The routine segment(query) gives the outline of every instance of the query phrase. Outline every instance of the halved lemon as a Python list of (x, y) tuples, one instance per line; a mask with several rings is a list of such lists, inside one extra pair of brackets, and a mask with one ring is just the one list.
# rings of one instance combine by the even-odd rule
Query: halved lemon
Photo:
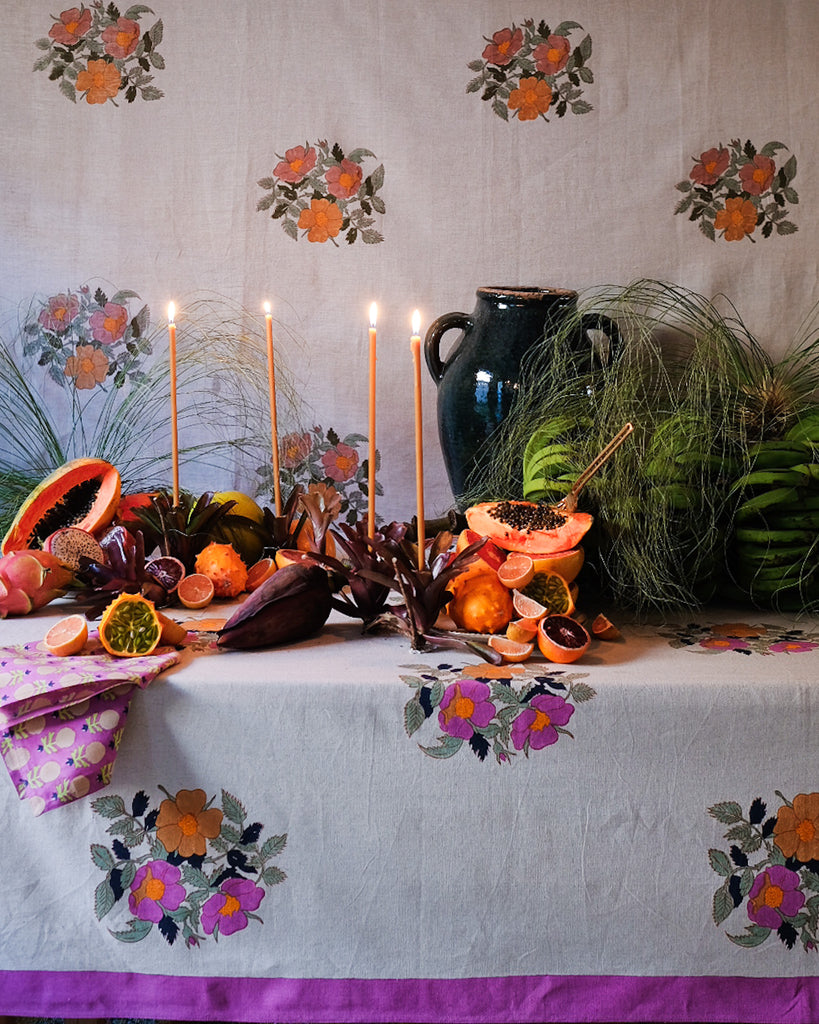
[(162, 631), (162, 627), (153, 602), (140, 594), (122, 593), (115, 598), (104, 611), (99, 625), (99, 638), (105, 650), (112, 655), (124, 657), (136, 657), (150, 654), (159, 644)]
[(44, 644), (48, 651), (56, 656), (63, 657), (79, 653), (83, 649), (88, 637), (88, 624), (84, 616), (80, 614), (72, 614), (61, 619), (49, 628), (44, 638)]

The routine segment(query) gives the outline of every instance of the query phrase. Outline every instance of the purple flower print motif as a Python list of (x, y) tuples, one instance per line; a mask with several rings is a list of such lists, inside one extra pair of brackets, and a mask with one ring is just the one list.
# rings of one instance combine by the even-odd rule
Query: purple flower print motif
[(798, 888), (800, 881), (799, 874), (780, 865), (771, 865), (756, 877), (749, 893), (748, 906), (748, 914), (751, 921), (764, 928), (778, 929), (782, 923), (783, 917), (794, 917), (805, 903), (805, 896)]
[(166, 912), (177, 910), (186, 896), (186, 890), (179, 882), (181, 872), (179, 867), (163, 861), (151, 861), (138, 869), (131, 885), (131, 891), (129, 895), (129, 906), (131, 911), (139, 919), (157, 923), (161, 921)]
[(800, 640), (782, 640), (771, 644), (768, 650), (772, 653), (800, 653), (816, 649), (819, 645), (815, 642)]
[(708, 650), (722, 651), (735, 650), (741, 651), (749, 649), (749, 645), (747, 641), (741, 638), (722, 636), (711, 636), (699, 642), (699, 646)]
[(228, 878), (220, 886), (221, 891), (208, 899), (202, 910), (201, 921), (203, 930), (208, 934), (212, 934), (218, 924), (219, 934), (228, 935), (247, 927), (248, 919), (245, 911), (257, 910), (264, 896), (264, 890), (245, 878)]
[(541, 749), (558, 741), (559, 735), (555, 726), (565, 726), (574, 712), (574, 706), (555, 694), (539, 694), (532, 698), (527, 709), (517, 716), (512, 725), (511, 736), (515, 749), (520, 750), (527, 745), (533, 749)]
[(490, 688), (486, 683), (469, 679), (461, 679), (448, 686), (441, 701), (439, 715), (439, 723), (444, 732), (461, 739), (468, 740), (472, 737), (475, 728), (484, 728), (492, 721), (496, 710), (495, 705), (489, 700)]

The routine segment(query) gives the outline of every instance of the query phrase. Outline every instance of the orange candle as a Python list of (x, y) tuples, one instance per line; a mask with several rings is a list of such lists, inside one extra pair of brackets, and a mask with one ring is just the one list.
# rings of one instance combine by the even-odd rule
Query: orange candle
[(271, 430), (271, 437), (275, 516), (280, 516), (282, 512), (281, 493), (279, 474), (279, 457), (277, 433), (277, 413), (275, 379), (275, 368), (273, 344), (271, 307), (269, 302), (264, 302), (266, 326), (266, 335), (268, 370), (269, 398)]
[(373, 536), (375, 531), (376, 458), (376, 329), (377, 307), (375, 302), (370, 305), (369, 348), (369, 445), (368, 468), (368, 536)]
[(170, 379), (172, 471), (172, 483), (173, 507), (176, 508), (179, 504), (179, 463), (177, 417), (176, 364), (176, 341), (175, 308), (174, 303), (169, 303), (168, 310), (169, 356)]
[(424, 505), (423, 454), (423, 427), (421, 385), (421, 366), (420, 355), (421, 341), (419, 333), (420, 329), (420, 312), (416, 309), (412, 316), (412, 325), (411, 348), (414, 366), (415, 424), (416, 480), (418, 566), (421, 571), (425, 566), (425, 528)]

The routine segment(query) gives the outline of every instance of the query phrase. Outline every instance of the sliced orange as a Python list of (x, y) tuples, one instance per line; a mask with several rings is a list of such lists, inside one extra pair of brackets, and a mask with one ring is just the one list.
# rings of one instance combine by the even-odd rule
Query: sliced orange
[(245, 588), (249, 593), (256, 589), (277, 570), (277, 566), (275, 560), (270, 557), (264, 557), (253, 564), (248, 571)]
[(518, 642), (505, 636), (493, 635), (489, 637), (488, 643), (491, 648), (501, 655), (504, 661), (513, 663), (526, 661), (532, 655), (534, 648), (534, 642)]
[(538, 622), (548, 613), (549, 609), (534, 598), (529, 596), (522, 591), (512, 590), (514, 611), (523, 619), (533, 620)]
[(113, 655), (123, 657), (136, 657), (150, 654), (159, 645), (161, 634), (161, 624), (153, 602), (139, 594), (121, 593), (108, 606), (103, 613), (99, 628), (99, 638), (106, 651)]
[(556, 663), (567, 664), (577, 661), (589, 648), (591, 639), (587, 631), (579, 622), (567, 615), (553, 614), (546, 617), (539, 622), (537, 641), (542, 654), (548, 660)]
[(182, 624), (158, 611), (157, 616), (160, 622), (161, 629), (160, 644), (172, 646), (179, 646), (185, 641), (187, 634), (187, 629)]
[(601, 613), (596, 616), (592, 623), (592, 635), (596, 638), (611, 641), (622, 640), (622, 632), (603, 614)]
[(537, 601), (548, 609), (549, 613), (569, 615), (574, 611), (575, 605), (571, 587), (561, 575), (554, 572), (535, 572), (527, 587), (521, 588), (523, 593)]
[(510, 554), (497, 571), (498, 578), (503, 584), (511, 589), (523, 589), (531, 582), (535, 574), (535, 566), (531, 557), (524, 553), (516, 552)]
[(196, 609), (205, 607), (212, 601), (215, 591), (214, 585), (211, 579), (203, 574), (193, 573), (184, 577), (180, 582), (177, 588), (176, 593), (181, 603), (187, 608)]
[(508, 639), (521, 643), (527, 643), (535, 640), (537, 635), (538, 621), (534, 619), (524, 618), (510, 621), (505, 632)]
[(88, 624), (84, 616), (80, 614), (72, 614), (61, 619), (48, 630), (44, 638), (44, 644), (49, 652), (60, 657), (68, 656), (79, 653), (83, 649), (88, 637)]
[(580, 547), (570, 549), (546, 555), (532, 555), (534, 563), (535, 572), (555, 572), (560, 574), (567, 583), (571, 584), (578, 575), (584, 563), (585, 557), (584, 549)]

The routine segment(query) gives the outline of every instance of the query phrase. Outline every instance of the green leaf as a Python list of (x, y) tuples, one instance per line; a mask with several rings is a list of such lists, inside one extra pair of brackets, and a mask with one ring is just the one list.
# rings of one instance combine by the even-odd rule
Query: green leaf
[(754, 881), (755, 873), (753, 869), (747, 866), (740, 879), (740, 895), (744, 898), (747, 896), (751, 889)]
[(137, 865), (133, 860), (129, 860), (122, 863), (120, 870), (120, 883), (123, 889), (128, 888), (136, 875)]
[(372, 193), (376, 192), (383, 187), (385, 177), (385, 173), (383, 164), (379, 164), (369, 176), (372, 187)]
[(264, 860), (281, 853), (285, 848), (287, 841), (287, 834), (271, 836), (266, 839), (260, 850), (260, 857)]
[(206, 875), (199, 869), (188, 863), (182, 864), (182, 877), (185, 883), (201, 888), (207, 889), (210, 888), (210, 882)]
[(268, 885), (276, 885), (286, 880), (287, 876), (285, 872), (275, 866), (268, 866), (262, 873), (262, 880)]
[[(482, 87), (484, 83), (483, 77), (479, 76), (472, 79), (467, 85), (465, 90), (467, 94), (478, 92)], [(35, 65), (34, 70), (40, 70), (48, 65), (50, 57), (45, 57), (36, 63), (43, 66), (39, 68)]]
[(593, 106), (584, 100), (577, 100), (571, 103), (572, 112), (579, 115), (593, 111)]
[(222, 788), (222, 808), (223, 812), (228, 819), (240, 825), (244, 822), (247, 816), (246, 810), (239, 800)]
[(796, 174), (797, 166), (797, 161), (795, 156), (791, 156), (781, 168), (781, 173), (784, 174), (786, 181), (788, 182), (792, 181)]
[(419, 700), (415, 697), (405, 705), (404, 712), (404, 726), (408, 736), (412, 736), (426, 721), (426, 716)]
[(460, 738), (447, 735), (439, 737), (439, 747), (425, 747), (419, 744), (419, 747), (427, 756), (438, 759), (443, 759), (451, 757), (459, 751), (464, 741)]
[(765, 144), (759, 152), (762, 155), (769, 157), (773, 157), (778, 150), (787, 148), (782, 142), (772, 141)]
[(789, 221), (784, 220), (777, 223), (776, 226), (777, 233), (785, 235), (795, 233), (798, 229), (796, 225)]
[(107, 872), (116, 867), (116, 861), (110, 850), (106, 847), (96, 843), (91, 845), (91, 855), (93, 863), (102, 870)]
[(804, 889), (814, 892), (819, 892), (819, 875), (812, 871), (805, 869), (802, 874), (802, 881)]
[(721, 850), (711, 848), (709, 851), (709, 862), (713, 870), (724, 877), (730, 877), (733, 873), (733, 867), (727, 855)]
[[(467, 65), (468, 69), (477, 72), (483, 71), (484, 63), (481, 59), (470, 61)], [(50, 48), (50, 42), (46, 39), (41, 39), (38, 44), (46, 43), (46, 47), (39, 47), (42, 48)]]
[(734, 908), (733, 900), (725, 884), (715, 891), (712, 906), (712, 915), (715, 925), (719, 925), (725, 921), (730, 915)]
[(362, 160), (369, 157), (370, 158), (376, 159), (375, 154), (366, 148), (356, 148), (347, 155), (348, 160), (354, 163), (360, 164)]
[(239, 844), (241, 837), (241, 831), (233, 828), (227, 824), (223, 824), (220, 831), (220, 838), (231, 844)]
[(147, 86), (145, 87), (141, 87), (140, 91), (143, 99), (147, 101), (160, 99), (164, 96), (164, 92), (153, 86)]
[(76, 103), (76, 89), (67, 79), (63, 78), (60, 83), (59, 89), (62, 94), (71, 101)]
[(97, 919), (100, 920), (112, 909), (116, 901), (114, 893), (108, 878), (99, 883), (95, 890), (94, 901), (94, 908)]
[(131, 919), (128, 930), (118, 931), (109, 930), (110, 934), (115, 938), (124, 942), (134, 942), (142, 940), (152, 929), (152, 922), (135, 919)]
[(746, 934), (742, 935), (728, 935), (728, 938), (737, 945), (746, 948), (752, 948), (758, 946), (770, 936), (771, 929), (763, 928), (757, 925), (748, 926)]
[(496, 115), (507, 121), (509, 120), (508, 110), (506, 104), (499, 99), (496, 98), (492, 104), (492, 109)]
[(597, 694), (597, 690), (585, 683), (579, 682), (572, 685), (570, 690), (570, 694), (575, 703), (583, 703), (594, 698)]
[(592, 84), (594, 80), (593, 71), (585, 65), (578, 69), (578, 74), (581, 80), (582, 81), (587, 84)]
[(561, 36), (567, 36), (574, 28), (583, 28), (579, 23), (572, 21), (563, 21), (550, 33), (546, 33)]
[(154, 13), (152, 9), (146, 5), (142, 4), (135, 4), (127, 9), (123, 16), (124, 17), (130, 20), (138, 20), (139, 16), (144, 13)]
[(126, 808), (123, 800), (120, 796), (114, 795), (99, 797), (91, 803), (91, 809), (96, 813), (106, 818), (115, 818), (126, 814)]
[(153, 46), (155, 47), (161, 43), (164, 32), (164, 27), (161, 19), (156, 22), (152, 28), (148, 30)]

